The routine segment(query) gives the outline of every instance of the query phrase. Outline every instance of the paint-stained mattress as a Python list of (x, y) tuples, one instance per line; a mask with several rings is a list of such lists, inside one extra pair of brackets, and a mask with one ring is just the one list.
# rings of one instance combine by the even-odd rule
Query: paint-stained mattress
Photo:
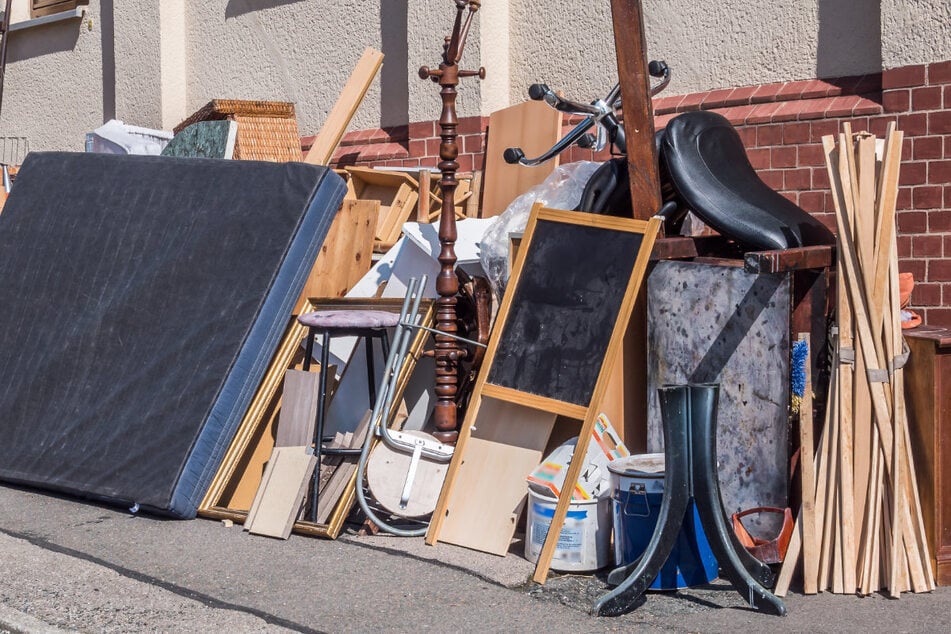
[(193, 517), (264, 374), (346, 189), (341, 179), (327, 169), (303, 164), (64, 153), (33, 153), (24, 162), (0, 218), (0, 480), (65, 492), (184, 518)]

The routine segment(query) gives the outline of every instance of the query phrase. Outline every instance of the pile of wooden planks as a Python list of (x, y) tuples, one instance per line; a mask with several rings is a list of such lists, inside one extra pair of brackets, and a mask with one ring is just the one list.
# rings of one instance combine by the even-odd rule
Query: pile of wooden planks
[(928, 592), (935, 586), (921, 512), (905, 407), (902, 365), (907, 357), (900, 322), (895, 214), (903, 134), (891, 124), (883, 142), (867, 132), (854, 134), (846, 123), (837, 139), (830, 134), (822, 139), (831, 184), (838, 230), (837, 333), (825, 418), (817, 453), (813, 453), (811, 403), (808, 397), (803, 401), (802, 446), (803, 503), (795, 534), (777, 585), (777, 594), (784, 595), (799, 554), (803, 555), (804, 591), (809, 594), (819, 591), (865, 595), (884, 590), (896, 598), (903, 591)]

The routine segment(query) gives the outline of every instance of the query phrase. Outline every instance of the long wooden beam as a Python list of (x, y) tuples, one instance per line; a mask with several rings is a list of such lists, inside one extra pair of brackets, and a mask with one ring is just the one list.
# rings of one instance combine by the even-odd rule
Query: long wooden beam
[(635, 219), (647, 220), (660, 210), (661, 198), (657, 156), (654, 138), (653, 116), (643, 23), (642, 0), (612, 0), (611, 4), (619, 80), (621, 89), (624, 128), (626, 139), (633, 213)]

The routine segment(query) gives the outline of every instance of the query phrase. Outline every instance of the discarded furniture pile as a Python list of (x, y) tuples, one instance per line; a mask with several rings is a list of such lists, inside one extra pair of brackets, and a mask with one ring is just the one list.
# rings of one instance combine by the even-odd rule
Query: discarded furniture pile
[[(456, 2), (455, 23), (437, 68), (421, 67), (420, 76), (439, 84), (442, 101), (440, 163), (416, 169), (330, 165), (335, 149), (384, 59), (368, 48), (308, 151), (302, 151), (293, 103), (215, 99), (177, 126), (173, 138), (149, 138), (150, 156), (119, 156), (133, 132), (118, 121), (92, 135), (100, 153), (31, 153), (22, 163), (0, 217), (0, 428), (0, 479), (177, 518), (203, 517), (241, 525), (252, 534), (286, 540), (293, 533), (335, 539), (346, 527), (444, 542), (502, 557), (520, 545), (541, 584), (555, 571), (604, 575), (612, 588), (591, 607), (597, 615), (629, 612), (647, 590), (677, 590), (725, 577), (752, 607), (785, 615), (783, 597), (798, 574), (805, 593), (925, 592), (951, 580), (948, 513), (951, 483), (940, 468), (951, 429), (948, 381), (951, 334), (926, 327), (903, 335), (895, 217), (902, 134), (892, 127), (883, 141), (848, 127), (823, 141), (836, 212), (837, 235), (763, 183), (748, 162), (741, 138), (725, 118), (711, 112), (685, 112), (654, 137), (650, 75), (669, 78), (669, 69), (644, 59), (642, 18), (637, 0), (613, 0), (620, 80), (606, 101), (578, 105), (545, 87), (530, 101), (492, 115), (484, 172), (458, 173), (455, 102), (458, 82), (485, 72), (459, 68), (477, 2)], [(563, 209), (549, 203), (547, 188), (564, 186), (558, 153), (595, 125), (621, 158), (586, 174)], [(687, 211), (711, 228), (703, 235), (679, 235)], [(564, 112), (586, 117), (567, 140), (559, 140)], [(500, 278), (489, 274), (488, 249), (501, 252)], [(617, 191), (591, 193), (605, 176)]]

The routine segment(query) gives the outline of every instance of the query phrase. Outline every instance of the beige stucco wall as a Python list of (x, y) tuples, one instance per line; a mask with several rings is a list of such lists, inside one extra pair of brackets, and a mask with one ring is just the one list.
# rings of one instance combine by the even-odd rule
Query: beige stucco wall
[[(385, 52), (384, 67), (351, 125), (356, 130), (439, 118), (439, 87), (416, 76), (420, 65), (438, 66), (443, 37), (450, 32), (455, 11), (452, 0), (208, 0), (200, 3), (181, 0), (92, 0), (83, 21), (75, 19), (11, 33), (7, 78), (0, 127), (0, 136), (27, 136), (33, 149), (83, 149), (84, 134), (114, 115), (130, 124), (167, 129), (214, 97), (295, 101), (302, 135), (317, 133), (365, 46)], [(713, 4), (688, 0), (643, 0), (649, 57), (667, 59), (675, 73), (668, 95), (732, 86), (865, 73), (905, 65), (951, 58), (951, 3), (946, 0), (722, 0)], [(465, 79), (459, 87), (458, 110), (461, 117), (487, 113), (524, 99), (528, 85), (541, 80), (581, 101), (602, 95), (617, 80), (610, 2), (540, 3), (527, 0), (486, 0), (473, 27), (461, 66), (470, 69), (487, 66), (487, 80)]]
[[(439, 117), (438, 88), (416, 76), (420, 65), (438, 66), (443, 33), (452, 29), (452, 3), (436, 0), (353, 0), (348, 2), (213, 0), (187, 4), (186, 15), (188, 50), (187, 104), (191, 112), (214, 98), (284, 100), (296, 102), (299, 126), (303, 135), (317, 132), (365, 47), (371, 47), (384, 51), (384, 67), (356, 115), (353, 125), (357, 130)], [(478, 114), (478, 95), (475, 100), (460, 101), (460, 115)], [(478, 31), (476, 27), (464, 60), (478, 60)]]
[(883, 64), (885, 68), (891, 68), (926, 63), (931, 61), (951, 59), (951, 2), (947, 0), (882, 0), (882, 44)]
[[(667, 60), (674, 73), (666, 94), (681, 94), (718, 88), (802, 79), (860, 74), (880, 70), (879, 23), (875, 0), (723, 0), (719, 2), (698, 2), (694, 0), (643, 0), (648, 58)], [(603, 95), (617, 80), (610, 2), (544, 5), (528, 0), (511, 0), (511, 90), (513, 99), (522, 99), (529, 84), (542, 80), (581, 100)]]
[[(31, 150), (80, 150), (84, 149), (85, 133), (103, 124), (102, 26), (99, 0), (90, 0), (86, 20), (72, 19), (9, 33), (8, 57), (0, 122), (0, 137), (27, 137)], [(0, 141), (0, 151), (13, 152), (13, 141)], [(0, 157), (0, 160), (17, 160), (22, 157)]]

